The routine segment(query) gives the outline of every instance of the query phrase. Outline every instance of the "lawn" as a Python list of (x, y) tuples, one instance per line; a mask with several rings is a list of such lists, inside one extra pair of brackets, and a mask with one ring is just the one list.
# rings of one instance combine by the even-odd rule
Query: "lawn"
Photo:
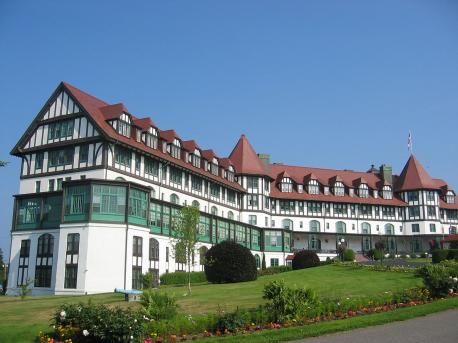
[[(194, 286), (192, 296), (183, 296), (186, 291), (185, 287), (165, 287), (165, 291), (176, 295), (182, 312), (196, 314), (215, 311), (220, 306), (227, 310), (234, 309), (238, 306), (247, 308), (254, 307), (263, 303), (262, 290), (265, 284), (271, 280), (282, 279), (289, 285), (305, 286), (315, 289), (321, 296), (330, 297), (340, 296), (351, 297), (379, 294), (388, 291), (393, 291), (421, 285), (421, 280), (414, 277), (412, 273), (379, 272), (366, 270), (361, 268), (345, 268), (329, 265), (320, 267), (261, 277), (257, 281), (243, 283), (214, 285), (208, 284)], [(0, 342), (31, 342), (40, 330), (48, 330), (50, 316), (63, 302), (76, 303), (90, 300), (94, 303), (102, 303), (111, 305), (130, 306), (135, 307), (139, 304), (124, 302), (121, 294), (102, 294), (87, 296), (65, 296), (29, 297), (23, 301), (16, 297), (0, 297)]]

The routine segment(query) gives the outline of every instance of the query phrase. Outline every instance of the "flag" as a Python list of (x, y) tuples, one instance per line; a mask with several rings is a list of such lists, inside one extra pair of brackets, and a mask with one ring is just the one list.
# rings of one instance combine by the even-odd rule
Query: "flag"
[(408, 141), (408, 149), (411, 153), (412, 151), (412, 136), (410, 131), (409, 130)]

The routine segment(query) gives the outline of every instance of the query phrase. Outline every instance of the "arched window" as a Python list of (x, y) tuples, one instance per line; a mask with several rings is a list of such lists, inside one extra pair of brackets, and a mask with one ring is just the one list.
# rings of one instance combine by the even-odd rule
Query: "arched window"
[(358, 188), (358, 193), (359, 197), (367, 198), (369, 195), (369, 190), (367, 184), (361, 183)]
[(256, 268), (259, 269), (261, 268), (261, 260), (259, 255), (256, 254), (254, 255), (256, 264)]
[(309, 225), (310, 227), (310, 232), (320, 232), (320, 223), (318, 221), (314, 220), (312, 220)]
[(205, 246), (202, 246), (199, 250), (199, 262), (202, 267), (205, 263), (205, 257), (208, 250), (209, 249)]
[(115, 180), (118, 181), (127, 181), (122, 177), (116, 177)]
[(228, 219), (234, 220), (234, 213), (232, 211), (228, 211), (227, 215)]
[(371, 250), (371, 241), (370, 237), (364, 237), (363, 242), (363, 251), (367, 251)]
[(150, 238), (149, 241), (149, 260), (152, 261), (159, 261), (159, 243), (156, 239), (152, 238)]
[(282, 222), (282, 227), (285, 229), (292, 230), (293, 228), (293, 221), (289, 219), (283, 219)]
[(200, 208), (200, 205), (198, 201), (194, 200), (192, 202), (192, 207), (194, 207), (198, 209)]
[(280, 183), (280, 188), (281, 192), (292, 192), (293, 184), (291, 179), (286, 177), (287, 178), (282, 178), (281, 182)]
[(54, 239), (51, 234), (42, 234), (38, 239), (38, 243), (36, 259), (35, 282), (35, 287), (51, 287), (51, 282), (53, 259)]
[(385, 234), (388, 235), (393, 235), (394, 233), (394, 227), (393, 225), (388, 223), (388, 224), (385, 225)]
[(382, 195), (384, 199), (391, 199), (393, 198), (392, 191), (391, 187), (387, 185), (384, 185), (382, 191)]
[(218, 215), (218, 209), (214, 206), (212, 206), (211, 209), (211, 214), (214, 215)]
[(340, 221), (339, 220), (336, 224), (336, 233), (345, 233), (346, 231), (346, 224), (344, 222)]
[(308, 193), (311, 194), (319, 194), (319, 184), (317, 180), (313, 179), (311, 179), (308, 183)]
[(344, 196), (345, 192), (345, 190), (344, 186), (342, 182), (336, 181), (338, 182), (335, 182), (333, 187), (334, 191), (334, 195), (339, 196)]
[(170, 202), (174, 204), (179, 204), (179, 197), (175, 194), (174, 193), (170, 195)]
[(361, 225), (361, 232), (364, 234), (371, 234), (371, 227), (369, 223), (365, 222), (364, 221)]

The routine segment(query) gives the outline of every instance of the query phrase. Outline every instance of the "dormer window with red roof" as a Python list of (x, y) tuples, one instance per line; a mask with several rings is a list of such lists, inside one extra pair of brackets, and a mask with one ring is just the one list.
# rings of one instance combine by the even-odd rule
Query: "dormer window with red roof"
[(131, 121), (130, 116), (124, 113), (118, 118), (120, 119), (113, 121), (113, 126), (117, 131), (120, 134), (127, 137), (130, 137), (131, 133)]
[(446, 203), (453, 204), (455, 203), (455, 196), (453, 192), (454, 191), (447, 191), (445, 198)]
[(365, 198), (369, 197), (369, 190), (367, 184), (361, 183), (358, 188), (358, 193), (359, 197)]
[(385, 185), (382, 189), (382, 197), (385, 199), (392, 199), (393, 197), (392, 189), (391, 186)]
[(338, 181), (336, 183), (335, 181), (333, 188), (333, 192), (335, 196), (344, 196), (345, 194), (345, 188), (342, 182)]
[(201, 154), (199, 150), (197, 149), (195, 149), (193, 153), (189, 155), (189, 161), (194, 167), (199, 168), (201, 167)]
[(145, 144), (149, 147), (154, 148), (152, 149), (157, 149), (158, 141), (158, 133), (156, 128), (150, 127), (147, 133), (144, 133), (144, 138)]
[(179, 140), (175, 138), (173, 141), (173, 143), (168, 145), (168, 150), (171, 156), (177, 159), (181, 159), (181, 144)]
[(313, 179), (312, 179), (308, 182), (307, 189), (308, 193), (311, 194), (319, 194), (319, 184), (317, 180)]
[(291, 179), (287, 177), (283, 177), (285, 178), (282, 178), (280, 184), (280, 188), (281, 192), (292, 192), (293, 188), (293, 184)]
[(234, 182), (234, 170), (232, 166), (229, 166), (227, 171), (226, 172), (226, 177), (228, 181)]
[(217, 176), (219, 174), (218, 171), (219, 167), (218, 166), (218, 160), (215, 158), (213, 158), (211, 164), (211, 172), (212, 174)]

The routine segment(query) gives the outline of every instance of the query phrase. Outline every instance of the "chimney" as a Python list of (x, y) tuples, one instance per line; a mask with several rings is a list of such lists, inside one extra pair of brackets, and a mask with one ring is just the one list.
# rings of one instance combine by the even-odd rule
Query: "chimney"
[(380, 167), (380, 175), (382, 179), (390, 184), (392, 184), (392, 168), (390, 165), (382, 164)]
[(268, 167), (270, 163), (270, 154), (265, 154), (261, 153), (259, 154), (258, 155), (259, 159), (261, 160), (264, 166)]

